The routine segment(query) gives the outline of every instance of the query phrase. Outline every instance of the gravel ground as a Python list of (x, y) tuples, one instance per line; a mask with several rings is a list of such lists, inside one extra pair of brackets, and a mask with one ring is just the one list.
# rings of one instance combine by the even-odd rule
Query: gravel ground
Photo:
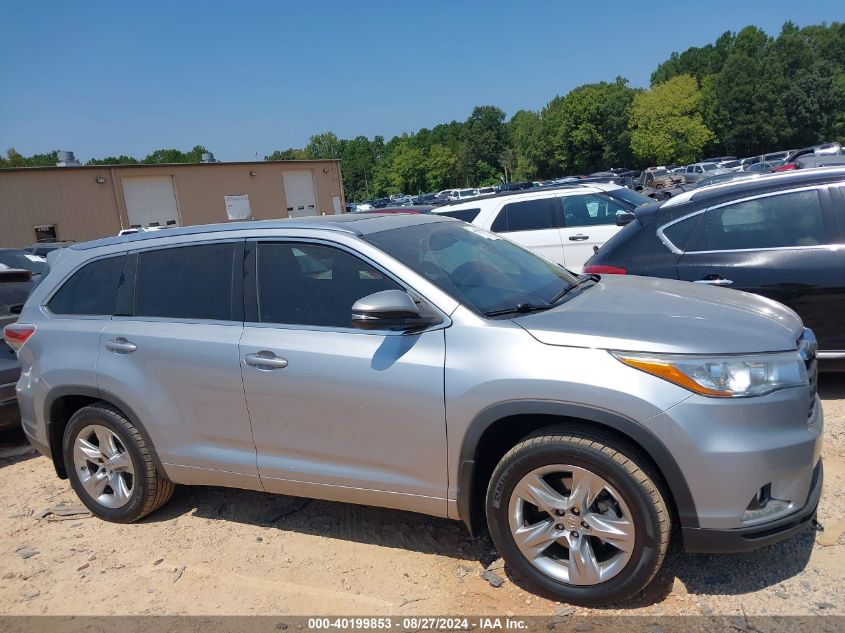
[(471, 540), (461, 524), (409, 513), (225, 489), (180, 487), (169, 505), (137, 525), (116, 525), (85, 517), (53, 522), (37, 518), (40, 512), (58, 503), (77, 504), (68, 483), (57, 479), (49, 461), (26, 450), (19, 432), (0, 437), (0, 615), (49, 614), (263, 614), (286, 615), (340, 614), (349, 615), (473, 614), (581, 616), (590, 614), (751, 616), (756, 615), (845, 615), (845, 374), (822, 376), (820, 388), (826, 417), (824, 456), (825, 482), (819, 517), (825, 532), (808, 532), (755, 553), (730, 556), (688, 555), (674, 549), (651, 589), (631, 602), (603, 610), (577, 609), (532, 595), (500, 562), (488, 539)]

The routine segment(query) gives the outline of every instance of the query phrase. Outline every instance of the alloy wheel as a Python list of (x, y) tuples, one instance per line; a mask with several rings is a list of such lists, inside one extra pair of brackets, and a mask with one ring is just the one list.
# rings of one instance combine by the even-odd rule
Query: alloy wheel
[(113, 431), (102, 425), (90, 425), (83, 428), (74, 441), (73, 456), (76, 473), (83, 488), (90, 498), (105, 507), (114, 509), (123, 507), (130, 501), (135, 483), (135, 475), (131, 457), (120, 438)]
[(586, 469), (570, 465), (547, 465), (529, 472), (517, 483), (510, 497), (508, 515), (512, 538), (520, 551), (532, 565), (555, 580), (572, 585), (593, 585), (607, 581), (621, 572), (631, 558), (636, 536), (634, 523), (629, 508), (617, 490), (602, 477)]

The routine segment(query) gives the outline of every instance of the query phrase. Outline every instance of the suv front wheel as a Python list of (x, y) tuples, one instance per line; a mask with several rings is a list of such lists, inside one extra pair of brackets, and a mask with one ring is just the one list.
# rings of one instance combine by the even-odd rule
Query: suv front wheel
[(65, 430), (63, 441), (63, 458), (71, 485), (82, 502), (97, 517), (114, 522), (127, 523), (135, 521), (158, 509), (169, 500), (175, 487), (173, 483), (160, 477), (150, 454), (149, 447), (136, 427), (117, 409), (105, 403), (98, 403), (80, 409), (71, 417)]
[(603, 436), (567, 432), (542, 431), (519, 443), (504, 456), (494, 471), (488, 487), (486, 504), (488, 527), (499, 552), (509, 567), (538, 592), (573, 604), (598, 605), (620, 602), (642, 590), (659, 570), (668, 546), (670, 530), (669, 512), (658, 487), (630, 450)]

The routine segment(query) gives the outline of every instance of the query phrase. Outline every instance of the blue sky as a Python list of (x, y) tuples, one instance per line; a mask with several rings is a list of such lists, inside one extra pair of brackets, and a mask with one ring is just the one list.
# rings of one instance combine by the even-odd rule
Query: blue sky
[(25, 154), (70, 148), (80, 159), (125, 153), (141, 157), (160, 146), (186, 149), (203, 143), (221, 160), (247, 160), (292, 146), (303, 146), (311, 134), (331, 130), (342, 137), (392, 135), (467, 117), (474, 105), (495, 104), (511, 115), (519, 109), (536, 109), (579, 84), (625, 76), (635, 86), (645, 86), (653, 69), (673, 51), (711, 42), (721, 33), (754, 24), (775, 35), (786, 19), (801, 25), (845, 20), (843, 0), (787, 1), (773, 0), (711, 1), (702, 3), (660, 2), (440, 1), (326, 0), (223, 2), (208, 1), (60, 2), (0, 0), (0, 152), (11, 146)]

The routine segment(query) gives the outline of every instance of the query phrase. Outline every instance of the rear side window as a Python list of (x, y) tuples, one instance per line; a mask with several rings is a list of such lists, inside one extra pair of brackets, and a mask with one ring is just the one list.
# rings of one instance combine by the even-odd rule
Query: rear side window
[(771, 196), (743, 201), (721, 207), (714, 210), (696, 250), (729, 250), (811, 246), (830, 243), (824, 226), (822, 211), (817, 191), (813, 190)]
[(515, 232), (556, 228), (555, 212), (559, 203), (556, 197), (516, 202), (505, 205), (498, 215), (491, 228), (492, 232)]
[(96, 260), (82, 267), (69, 278), (47, 304), (48, 309), (55, 315), (113, 315), (117, 290), (124, 264), (125, 254)]
[(135, 312), (136, 316), (194, 319), (232, 320), (232, 294), (235, 248), (235, 243), (225, 243), (180, 247), (140, 252), (137, 267)]
[(437, 214), (458, 219), (470, 223), (477, 217), (480, 212), (480, 208), (475, 208), (473, 209), (464, 209), (449, 211), (439, 213)]
[(618, 215), (629, 212), (628, 208), (613, 200), (599, 195), (588, 194), (562, 197), (562, 210), (564, 218), (561, 224), (570, 227), (590, 226), (616, 224)]

